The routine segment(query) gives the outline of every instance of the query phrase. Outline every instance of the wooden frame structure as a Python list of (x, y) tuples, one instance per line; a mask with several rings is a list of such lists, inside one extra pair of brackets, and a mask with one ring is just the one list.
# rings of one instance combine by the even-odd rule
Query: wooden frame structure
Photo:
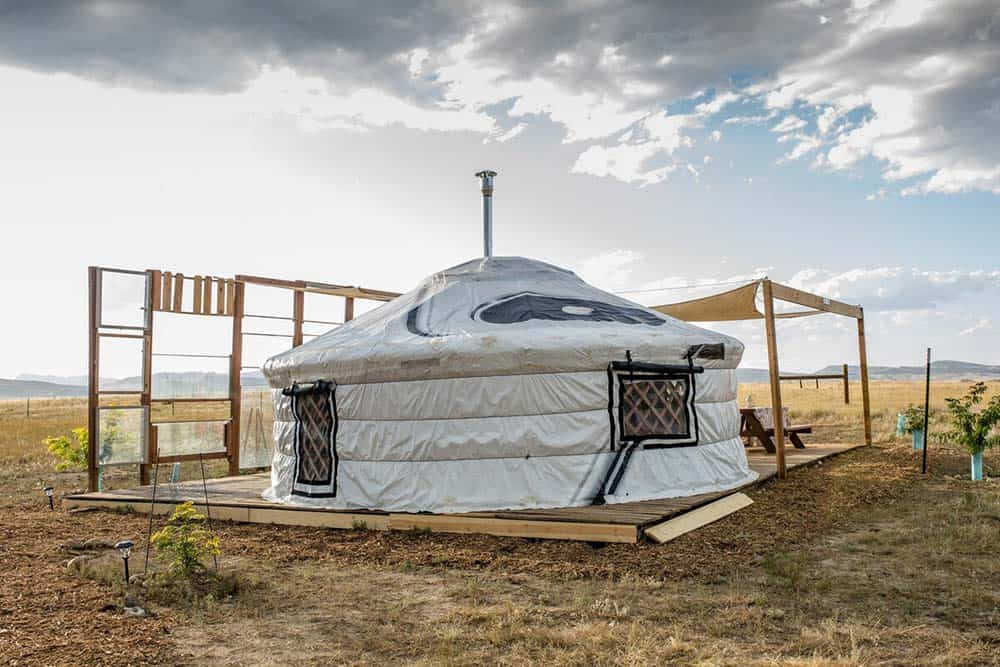
[(779, 376), (779, 381), (794, 380), (798, 380), (801, 389), (803, 386), (803, 381), (808, 380), (814, 380), (818, 389), (820, 380), (839, 380), (843, 382), (844, 401), (845, 405), (850, 405), (850, 392), (849, 383), (848, 364), (843, 364), (841, 373), (815, 374), (801, 374), (783, 375)]
[[(167, 516), (182, 502), (191, 501), (202, 511), (210, 511), (213, 519), (252, 523), (321, 527), (334, 529), (415, 530), (449, 533), (474, 533), (537, 539), (576, 540), (603, 543), (635, 543), (647, 538), (657, 542), (663, 542), (713, 521), (748, 504), (747, 499), (739, 493), (759, 486), (776, 475), (775, 458), (758, 450), (748, 454), (748, 464), (760, 477), (740, 488), (691, 496), (613, 504), (541, 509), (485, 511), (450, 514), (388, 512), (376, 510), (344, 510), (283, 504), (264, 500), (260, 494), (271, 484), (268, 473), (161, 484), (154, 499), (151, 486), (69, 495), (63, 499), (67, 507), (129, 508), (136, 512)], [(789, 469), (803, 468), (859, 447), (854, 444), (828, 444), (793, 451), (789, 457)]]
[[(92, 266), (88, 270), (89, 301), (88, 354), (88, 427), (92, 443), (98, 441), (102, 405), (101, 396), (138, 396), (138, 408), (146, 409), (143, 438), (146, 447), (144, 462), (139, 464), (140, 484), (148, 485), (151, 465), (192, 460), (227, 459), (230, 476), (239, 475), (242, 387), (241, 374), (244, 369), (243, 340), (247, 335), (283, 335), (246, 332), (243, 327), (245, 318), (266, 318), (291, 321), (293, 333), (289, 336), (292, 348), (304, 342), (304, 323), (336, 325), (341, 323), (307, 319), (305, 311), (305, 293), (313, 293), (344, 298), (344, 322), (353, 319), (356, 299), (386, 302), (400, 295), (394, 292), (300, 280), (287, 280), (240, 274), (230, 278), (207, 275), (186, 276), (181, 273), (149, 269), (143, 271)], [(153, 398), (153, 323), (157, 311), (199, 317), (225, 317), (231, 319), (232, 328), (229, 355), (179, 355), (228, 358), (229, 380), (227, 397)], [(153, 420), (152, 407), (163, 402), (229, 403), (229, 419), (185, 420), (189, 422), (224, 422), (223, 435), (224, 450), (210, 453), (160, 456), (158, 444), (158, 422)], [(141, 277), (146, 281), (145, 295), (141, 308), (143, 313), (142, 326), (110, 326), (102, 320), (102, 277), (106, 272)], [(130, 339), (142, 342), (141, 390), (100, 390), (100, 342), (107, 338)], [(291, 317), (246, 312), (246, 285), (256, 285), (291, 291)], [(87, 459), (89, 491), (97, 491), (99, 484), (98, 446), (90, 446)]]
[[(859, 361), (865, 441), (866, 446), (872, 443), (869, 384), (863, 308), (784, 285), (765, 278), (716, 295), (673, 304), (654, 306), (654, 309), (687, 321), (729, 321), (755, 319), (764, 319), (768, 357), (771, 403), (775, 415), (783, 415), (780, 380), (799, 376), (781, 376), (779, 365), (776, 320), (830, 313), (855, 319), (857, 324)], [(776, 427), (774, 436), (777, 476), (782, 479), (786, 477), (785, 434), (783, 429)], [(792, 312), (776, 312), (775, 301), (794, 304), (809, 309)], [(763, 299), (763, 313), (758, 312), (755, 303), (759, 291)], [(845, 364), (844, 368), (845, 388), (845, 402), (849, 402)]]

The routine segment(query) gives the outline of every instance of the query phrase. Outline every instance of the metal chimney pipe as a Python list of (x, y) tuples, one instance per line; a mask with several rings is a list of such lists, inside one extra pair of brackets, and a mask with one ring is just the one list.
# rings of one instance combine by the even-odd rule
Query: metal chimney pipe
[(483, 214), (484, 256), (488, 258), (493, 256), (492, 239), (492, 211), (493, 179), (498, 173), (491, 170), (484, 170), (475, 174), (481, 179), (483, 202)]

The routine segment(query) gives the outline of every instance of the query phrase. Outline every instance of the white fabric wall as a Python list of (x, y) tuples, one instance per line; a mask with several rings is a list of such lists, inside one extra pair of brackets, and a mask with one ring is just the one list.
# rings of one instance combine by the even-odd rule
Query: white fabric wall
[[(295, 462), (294, 425), (289, 399), (276, 390), (275, 439), (277, 445), (268, 499), (291, 503), (329, 507), (442, 512), (589, 505), (612, 462), (607, 371), (594, 371), (344, 385), (336, 387), (338, 475), (337, 497), (313, 499), (290, 495)], [(753, 480), (740, 440), (735, 375), (733, 370), (709, 370), (696, 376), (694, 404), (698, 419), (699, 445), (636, 452), (612, 502), (690, 495), (739, 486)], [(617, 392), (611, 393), (617, 415)]]

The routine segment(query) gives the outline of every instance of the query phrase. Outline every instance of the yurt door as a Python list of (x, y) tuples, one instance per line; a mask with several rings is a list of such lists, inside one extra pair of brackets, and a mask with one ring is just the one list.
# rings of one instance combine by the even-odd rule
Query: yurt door
[(295, 423), (295, 452), (296, 458), (293, 494), (308, 497), (336, 497), (338, 459), (336, 449), (337, 416), (336, 411), (335, 384), (322, 381), (293, 386), (282, 391), (285, 395), (290, 396)]

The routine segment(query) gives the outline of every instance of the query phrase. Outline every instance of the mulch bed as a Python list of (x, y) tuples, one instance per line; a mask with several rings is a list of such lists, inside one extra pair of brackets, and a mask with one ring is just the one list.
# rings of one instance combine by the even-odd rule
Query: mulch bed
[[(863, 448), (791, 473), (785, 482), (769, 482), (748, 492), (755, 504), (716, 523), (667, 544), (609, 545), (599, 549), (582, 543), (419, 532), (344, 531), (283, 526), (213, 523), (226, 557), (279, 565), (316, 560), (381, 569), (448, 568), (509, 574), (526, 573), (552, 579), (713, 577), (722, 572), (750, 565), (764, 555), (780, 551), (789, 552), (847, 524), (864, 520), (866, 508), (898, 501), (920, 476), (916, 455), (903, 446)], [(107, 587), (68, 572), (64, 563), (72, 556), (61, 547), (68, 543), (95, 537), (112, 541), (132, 537), (140, 546), (146, 531), (146, 516), (98, 511), (72, 514), (59, 510), (51, 513), (39, 497), (3, 500), (4, 520), (0, 525), (0, 662), (7, 664), (157, 664), (172, 663), (171, 627), (188, 619), (186, 612), (161, 610), (152, 618), (124, 618), (116, 594)], [(936, 454), (935, 474), (961, 473), (964, 457)], [(142, 548), (137, 548), (134, 570), (141, 569)]]

